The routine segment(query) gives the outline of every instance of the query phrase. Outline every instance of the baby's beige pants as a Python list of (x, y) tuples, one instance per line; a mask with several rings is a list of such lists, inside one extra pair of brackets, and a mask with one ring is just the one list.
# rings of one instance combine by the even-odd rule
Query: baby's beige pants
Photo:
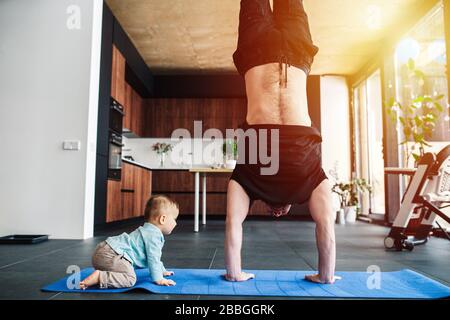
[(100, 271), (99, 284), (101, 288), (122, 288), (135, 286), (136, 280), (136, 275), (133, 267), (130, 261), (129, 261), (122, 255), (118, 254), (104, 241), (97, 245), (97, 246), (92, 257), (92, 264), (95, 269)]

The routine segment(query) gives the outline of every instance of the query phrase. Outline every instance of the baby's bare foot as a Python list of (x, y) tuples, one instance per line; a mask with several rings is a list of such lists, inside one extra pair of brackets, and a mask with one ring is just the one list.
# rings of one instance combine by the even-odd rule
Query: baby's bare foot
[(232, 276), (228, 274), (225, 274), (224, 277), (227, 281), (236, 282), (240, 282), (249, 280), (255, 278), (255, 275), (251, 273), (241, 272), (241, 274), (237, 276)]
[(91, 286), (98, 284), (99, 282), (100, 271), (99, 270), (95, 270), (94, 272), (82, 281), (79, 283), (80, 289), (84, 290)]

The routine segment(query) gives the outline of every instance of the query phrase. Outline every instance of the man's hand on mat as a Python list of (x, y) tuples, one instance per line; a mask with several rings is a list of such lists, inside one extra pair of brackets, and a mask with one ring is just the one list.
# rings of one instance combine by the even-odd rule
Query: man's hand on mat
[(337, 280), (343, 279), (339, 276), (334, 276), (332, 281), (328, 280), (323, 280), (321, 279), (319, 274), (314, 274), (312, 275), (306, 275), (305, 278), (307, 280), (315, 283), (326, 284), (332, 284)]
[(155, 283), (161, 286), (175, 286), (176, 284), (173, 280), (167, 279), (160, 279), (162, 280), (155, 281)]
[(174, 272), (172, 271), (165, 271), (164, 273), (163, 271), (163, 276), (170, 276), (174, 275)]
[(228, 274), (225, 274), (224, 277), (227, 281), (238, 282), (246, 281), (251, 279), (255, 278), (255, 275), (251, 273), (241, 272), (241, 274), (237, 276), (232, 276)]

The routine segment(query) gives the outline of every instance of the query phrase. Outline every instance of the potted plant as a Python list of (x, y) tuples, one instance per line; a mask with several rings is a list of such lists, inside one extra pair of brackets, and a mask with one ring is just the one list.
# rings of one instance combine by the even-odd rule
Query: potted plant
[[(356, 220), (358, 212), (357, 208), (359, 203), (358, 198), (358, 194), (359, 192), (363, 193), (367, 191), (372, 193), (372, 189), (365, 179), (356, 179), (356, 178), (347, 183), (339, 182), (335, 183), (332, 188), (332, 191), (338, 195), (340, 202), (341, 210), (345, 216), (345, 221), (353, 224)], [(342, 220), (342, 217), (339, 218)]]
[(236, 140), (232, 139), (226, 139), (223, 143), (222, 148), (224, 159), (225, 167), (229, 169), (234, 169), (236, 165), (237, 162), (238, 148)]
[[(418, 160), (425, 154), (425, 146), (431, 146), (427, 141), (431, 137), (441, 113), (445, 110), (440, 103), (445, 96), (436, 92), (432, 95), (424, 93), (424, 86), (426, 82), (425, 74), (417, 68), (413, 59), (409, 59), (407, 63), (402, 66), (402, 71), (406, 73), (408, 77), (409, 82), (405, 87), (410, 87), (411, 101), (403, 105), (392, 97), (384, 103), (387, 114), (395, 125), (398, 123), (401, 125), (404, 136), (404, 140), (398, 144), (404, 148), (405, 152), (405, 164), (407, 165), (412, 155), (417, 165)], [(409, 147), (408, 142), (413, 142)]]
[(160, 158), (160, 165), (161, 167), (164, 166), (165, 159), (168, 152), (172, 151), (173, 147), (171, 144), (165, 143), (158, 143), (160, 142), (153, 144), (152, 147), (153, 151), (156, 151)]

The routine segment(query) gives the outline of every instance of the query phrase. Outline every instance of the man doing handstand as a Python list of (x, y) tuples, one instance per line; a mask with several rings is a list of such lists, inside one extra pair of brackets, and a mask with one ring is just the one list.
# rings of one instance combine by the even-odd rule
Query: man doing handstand
[[(333, 283), (338, 277), (334, 276), (336, 255), (334, 225), (335, 215), (332, 208), (331, 185), (321, 166), (321, 134), (313, 125), (309, 116), (306, 92), (306, 82), (314, 57), (319, 50), (312, 42), (307, 16), (301, 0), (273, 0), (273, 12), (268, 0), (241, 0), (240, 8), (238, 45), (233, 57), (238, 72), (245, 78), (246, 90), (248, 102), (245, 122), (240, 127), (244, 130), (277, 129), (279, 133), (279, 171), (272, 175), (262, 175), (260, 171), (261, 164), (238, 163), (229, 181), (227, 192), (227, 210), (225, 244), (226, 279), (230, 281), (247, 281), (255, 276), (241, 270), (242, 225), (254, 200), (263, 200), (275, 217), (288, 213), (292, 203), (303, 203), (309, 200), (309, 209), (316, 226), (316, 240), (319, 254), (318, 273), (306, 276), (307, 280), (319, 283)], [(250, 146), (246, 143), (245, 150), (249, 150)]]

